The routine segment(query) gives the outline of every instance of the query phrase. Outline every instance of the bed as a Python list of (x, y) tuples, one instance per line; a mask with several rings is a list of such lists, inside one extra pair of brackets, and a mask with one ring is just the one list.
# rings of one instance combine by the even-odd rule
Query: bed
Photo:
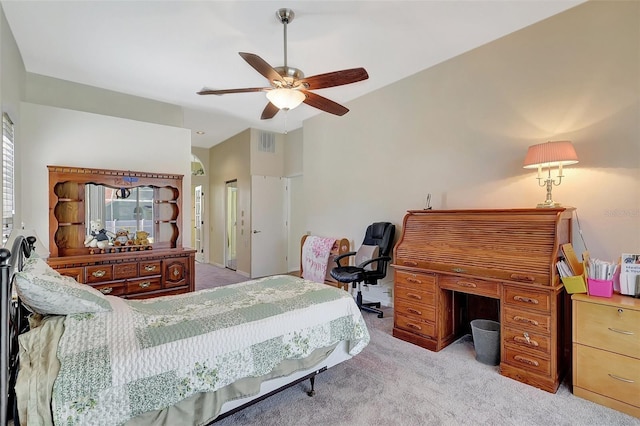
[[(26, 256), (31, 252), (29, 242), (24, 238), (12, 251), (18, 255), (9, 258), (7, 249), (0, 249), (2, 276), (3, 337), (2, 358), (2, 415), (20, 419), (21, 424), (107, 424), (112, 425), (207, 424), (300, 381), (310, 379), (312, 395), (315, 375), (358, 354), (369, 342), (369, 334), (359, 310), (348, 293), (336, 288), (290, 276), (275, 276), (192, 293), (134, 301), (106, 295), (51, 270), (43, 259)], [(25, 325), (25, 312), (29, 314), (30, 330)], [(18, 296), (11, 298), (13, 282)], [(16, 398), (6, 398), (15, 391)]]

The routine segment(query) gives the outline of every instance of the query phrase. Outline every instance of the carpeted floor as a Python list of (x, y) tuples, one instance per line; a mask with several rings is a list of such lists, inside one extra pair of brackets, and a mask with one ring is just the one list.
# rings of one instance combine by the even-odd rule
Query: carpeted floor
[(195, 280), (195, 289), (200, 290), (217, 287), (225, 285), (249, 280), (249, 278), (229, 269), (215, 266), (210, 264), (196, 262), (195, 269), (196, 269)]
[(316, 396), (308, 397), (304, 390), (309, 387), (308, 381), (301, 383), (216, 423), (221, 426), (254, 425), (404, 425), (595, 425), (640, 425), (640, 420), (622, 413), (579, 398), (572, 395), (567, 384), (563, 383), (555, 395), (501, 376), (497, 368), (476, 362), (471, 336), (467, 335), (438, 353), (433, 352), (392, 337), (393, 311), (387, 307), (384, 319), (378, 319), (376, 315), (363, 313), (371, 336), (371, 342), (359, 355), (320, 374), (315, 381)]

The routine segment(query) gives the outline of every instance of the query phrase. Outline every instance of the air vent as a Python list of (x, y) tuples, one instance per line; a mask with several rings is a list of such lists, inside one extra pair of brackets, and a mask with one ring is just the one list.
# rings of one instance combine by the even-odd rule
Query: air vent
[(275, 134), (266, 132), (260, 132), (260, 137), (258, 143), (258, 150), (261, 152), (275, 153)]

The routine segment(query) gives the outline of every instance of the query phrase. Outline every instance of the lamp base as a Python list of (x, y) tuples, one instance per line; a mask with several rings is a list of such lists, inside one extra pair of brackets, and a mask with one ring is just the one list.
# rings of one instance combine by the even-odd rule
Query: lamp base
[(557, 202), (549, 201), (551, 202), (546, 202), (537, 204), (536, 208), (554, 208), (561, 207), (561, 204)]

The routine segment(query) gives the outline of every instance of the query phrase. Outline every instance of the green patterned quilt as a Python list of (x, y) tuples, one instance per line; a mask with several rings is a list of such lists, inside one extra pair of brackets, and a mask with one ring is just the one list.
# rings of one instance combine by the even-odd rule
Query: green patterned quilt
[(129, 301), (109, 296), (113, 311), (91, 314), (77, 314), (66, 316), (64, 333), (59, 343), (58, 354), (61, 366), (53, 388), (52, 403), (54, 422), (61, 425), (118, 425), (143, 412), (165, 408), (196, 393), (214, 391), (244, 377), (257, 377), (265, 375), (284, 360), (304, 358), (315, 349), (329, 346), (343, 340), (349, 342), (349, 354), (356, 355), (368, 344), (369, 335), (359, 310), (348, 293), (335, 288), (290, 276), (276, 276), (194, 293), (137, 301)]

